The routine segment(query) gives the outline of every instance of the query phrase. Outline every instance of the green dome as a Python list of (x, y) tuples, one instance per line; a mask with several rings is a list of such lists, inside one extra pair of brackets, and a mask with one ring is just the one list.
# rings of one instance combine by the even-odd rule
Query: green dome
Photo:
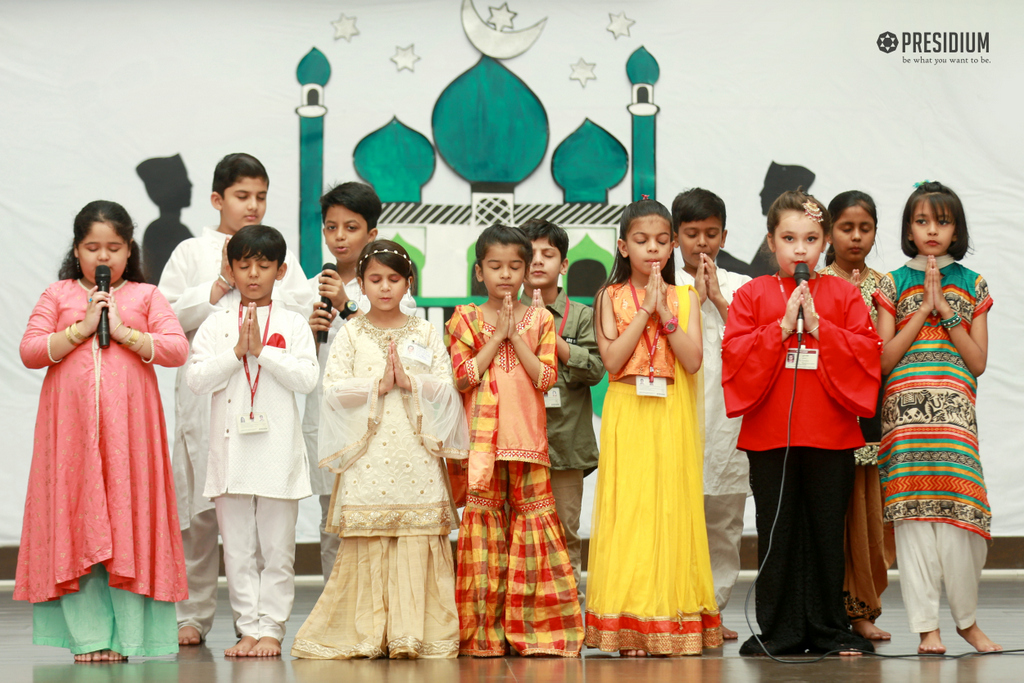
[(660, 73), (660, 69), (657, 62), (653, 57), (643, 46), (632, 53), (627, 62), (626, 69), (628, 78), (632, 84), (643, 83), (653, 84), (658, 80)]
[(317, 84), (323, 87), (328, 81), (331, 74), (331, 70), (330, 65), (327, 59), (321, 51), (314, 47), (307, 53), (299, 63), (296, 70), (297, 78), (301, 84)]
[(357, 145), (354, 151), (354, 165), (358, 175), (372, 185), (383, 202), (421, 202), (421, 187), (431, 178), (435, 167), (435, 152), (429, 140), (422, 134), (408, 127), (394, 117), (389, 123), (364, 137)]
[(565, 202), (584, 202), (607, 203), (607, 190), (619, 183), (624, 177), (628, 169), (628, 154), (624, 146), (603, 128), (586, 119), (577, 129), (558, 145), (552, 156), (552, 174), (556, 183), (563, 188)]
[(432, 123), (435, 144), (442, 157), (458, 174), (471, 183), (519, 183), (535, 170), (545, 155), (548, 139), (548, 120), (542, 103), (523, 81), (494, 59), (484, 56), (477, 64), (454, 80), (440, 95), (433, 110)]

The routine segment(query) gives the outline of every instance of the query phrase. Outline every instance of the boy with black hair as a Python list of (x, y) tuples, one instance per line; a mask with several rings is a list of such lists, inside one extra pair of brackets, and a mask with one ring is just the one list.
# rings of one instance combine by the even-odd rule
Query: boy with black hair
[[(694, 188), (676, 196), (672, 206), (673, 227), (676, 231), (682, 266), (676, 272), (676, 285), (692, 284), (700, 295), (703, 324), (703, 363), (705, 398), (704, 508), (713, 580), (719, 611), (724, 611), (740, 568), (740, 544), (742, 536), (745, 500), (749, 493), (747, 456), (736, 448), (742, 418), (729, 419), (726, 415), (722, 385), (722, 341), (730, 303), (735, 292), (752, 278), (716, 267), (716, 259), (726, 240), (726, 211), (724, 201), (709, 190)], [(736, 639), (738, 633), (722, 625), (723, 639)]]
[[(317, 351), (321, 368), (316, 390), (307, 395), (302, 427), (310, 464), (312, 493), (319, 497), (321, 507), (320, 544), (322, 573), (326, 584), (330, 576), (340, 544), (340, 536), (326, 532), (326, 522), (335, 475), (328, 468), (320, 469), (318, 461), (318, 435), (323, 376), (327, 354), (341, 325), (358, 313), (367, 311), (370, 305), (361, 292), (356, 273), (359, 256), (364, 246), (377, 238), (377, 222), (382, 211), (382, 203), (371, 185), (358, 182), (347, 182), (336, 185), (321, 197), (324, 241), (337, 263), (337, 270), (326, 269), (309, 280), (309, 285), (317, 300), (309, 322), (314, 335), (322, 331), (328, 331), (327, 343), (318, 345)], [(400, 303), (401, 311), (409, 316), (415, 313), (416, 303), (408, 292)], [(330, 310), (322, 305), (322, 296), (332, 301)]]
[(568, 234), (561, 227), (542, 219), (533, 219), (521, 226), (533, 246), (533, 256), (527, 270), (523, 302), (529, 305), (538, 292), (541, 304), (553, 314), (557, 331), (556, 346), (558, 372), (556, 384), (545, 394), (551, 485), (555, 500), (556, 511), (563, 528), (580, 600), (583, 596), (581, 580), (581, 539), (579, 533), (584, 477), (598, 466), (598, 449), (593, 426), (593, 406), (590, 388), (600, 382), (606, 371), (598, 351), (591, 307), (569, 299), (566, 289), (558, 287), (559, 276), (567, 273)]
[[(259, 160), (249, 154), (235, 153), (224, 157), (215, 168), (210, 204), (221, 214), (217, 227), (206, 227), (200, 236), (183, 241), (173, 251), (161, 275), (159, 288), (170, 304), (190, 342), (201, 324), (211, 315), (222, 309), (235, 310), (239, 301), (227, 255), (228, 242), (243, 226), (259, 224), (264, 217), (269, 182), (266, 170)], [(187, 389), (184, 367), (178, 373), (175, 386), (175, 429), (172, 461), (189, 586), (189, 598), (176, 604), (180, 645), (197, 645), (211, 629), (215, 612), (218, 569), (218, 526), (213, 504), (202, 493), (206, 478), (209, 447), (210, 398), (195, 395)], [(305, 317), (312, 308), (314, 301), (297, 260), (291, 252), (284, 254), (285, 276), (274, 290), (274, 300)]]
[(287, 275), (285, 240), (277, 230), (261, 225), (243, 227), (228, 244), (226, 253), (239, 296), (238, 310), (223, 308), (207, 318), (195, 335), (192, 356), (186, 370), (187, 385), (196, 394), (213, 394), (210, 416), (210, 448), (203, 496), (213, 499), (223, 542), (225, 571), (239, 642), (224, 652), (226, 656), (279, 656), (285, 627), (294, 601), (295, 529), (299, 500), (311, 495), (309, 472), (295, 392), (308, 393), (314, 389), (319, 371), (312, 335), (305, 317), (273, 303), (275, 284)]

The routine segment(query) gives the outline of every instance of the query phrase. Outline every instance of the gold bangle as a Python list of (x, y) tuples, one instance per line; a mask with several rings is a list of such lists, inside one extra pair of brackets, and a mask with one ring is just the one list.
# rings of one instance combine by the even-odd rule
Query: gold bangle
[(119, 328), (123, 325), (124, 325), (123, 321), (120, 321), (116, 327), (112, 330), (110, 334), (112, 338), (116, 339), (116, 333)]
[(788, 335), (791, 335), (795, 333), (795, 330), (788, 328), (784, 326), (782, 318), (780, 318), (778, 323), (783, 332)]
[(126, 346), (129, 348), (134, 347), (138, 342), (140, 338), (142, 333), (137, 329), (133, 329), (130, 337)]
[(78, 344), (72, 336), (71, 328), (69, 325), (64, 331), (65, 336), (68, 342), (73, 346), (78, 346)]
[(118, 343), (127, 348), (131, 346), (131, 341), (133, 336), (134, 330), (128, 327), (128, 331), (123, 339)]
[(77, 327), (77, 321), (70, 325), (68, 329), (70, 330), (72, 336), (76, 339), (79, 344), (86, 341), (87, 337), (80, 332)]

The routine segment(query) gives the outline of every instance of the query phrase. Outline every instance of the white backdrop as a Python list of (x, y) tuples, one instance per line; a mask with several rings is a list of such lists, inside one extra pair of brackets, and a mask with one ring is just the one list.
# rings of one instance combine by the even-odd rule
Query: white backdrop
[[(1016, 453), (1024, 393), (1017, 345), (1024, 336), (1024, 295), (1016, 286), (1024, 188), (1020, 74), (1024, 61), (1024, 15), (1013, 2), (878, 2), (639, 0), (629, 2), (510, 0), (516, 30), (548, 17), (540, 38), (524, 55), (504, 61), (543, 101), (551, 126), (547, 155), (537, 171), (516, 189), (516, 203), (560, 203), (563, 195), (550, 176), (550, 156), (555, 146), (589, 117), (630, 148), (629, 88), (624, 61), (642, 44), (658, 60), (662, 74), (656, 85), (658, 198), (667, 204), (678, 190), (700, 184), (720, 194), (728, 204), (729, 252), (748, 261), (764, 234), (759, 195), (769, 163), (805, 165), (817, 174), (811, 191), (824, 202), (845, 189), (865, 189), (879, 204), (881, 239), (869, 263), (884, 272), (900, 265), (898, 217), (915, 181), (937, 178), (956, 189), (964, 201), (976, 251), (964, 263), (987, 277), (994, 298), (988, 371), (979, 382), (981, 449), (997, 535), (1024, 535), (1024, 465)], [(0, 337), (0, 366), (6, 390), (0, 399), (0, 425), (6, 446), (0, 452), (0, 545), (18, 544), (41, 373), (21, 366), (17, 348), (30, 310), (55, 273), (70, 240), (72, 218), (84, 204), (99, 197), (124, 203), (142, 231), (158, 215), (134, 169), (144, 159), (181, 153), (195, 190), (181, 221), (195, 233), (218, 220), (207, 199), (213, 166), (226, 152), (247, 151), (262, 159), (272, 176), (266, 221), (296, 240), (298, 208), (298, 61), (315, 45), (329, 58), (333, 72), (326, 91), (325, 183), (356, 178), (351, 153), (360, 139), (395, 117), (431, 139), (431, 113), (439, 92), (481, 57), (462, 31), (459, 0), (288, 2), (215, 0), (162, 3), (5, 0), (0, 5), (0, 220), (7, 259)], [(883, 31), (977, 31), (989, 34), (989, 49), (966, 64), (914, 63), (912, 59), (963, 56), (880, 52), (875, 41)], [(424, 203), (468, 204), (469, 186), (438, 159), (437, 170), (422, 192)], [(335, 41), (332, 23), (342, 14), (355, 18), (359, 35)], [(412, 70), (398, 71), (391, 57), (412, 43), (419, 58)], [(623, 12), (635, 22), (621, 38), (608, 31), (609, 15)], [(585, 87), (568, 78), (580, 58), (597, 66)], [(609, 194), (610, 203), (627, 203), (631, 196), (629, 176)], [(313, 540), (314, 509), (306, 506), (299, 540)], [(163, 372), (165, 407), (170, 407), (171, 372)], [(484, 20), (497, 0), (477, 0)]]

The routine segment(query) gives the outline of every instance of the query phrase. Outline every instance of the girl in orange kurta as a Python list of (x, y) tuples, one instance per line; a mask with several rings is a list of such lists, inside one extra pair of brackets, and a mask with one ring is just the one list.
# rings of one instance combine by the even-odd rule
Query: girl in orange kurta
[[(121, 205), (99, 200), (84, 207), (74, 222), (74, 245), (61, 267), (60, 280), (47, 288), (34, 309), (21, 343), (21, 357), (27, 368), (47, 368), (40, 397), (14, 596), (33, 603), (33, 643), (70, 648), (78, 661), (119, 660), (129, 655), (161, 655), (178, 651), (174, 602), (187, 597), (186, 578), (162, 408), (152, 362), (171, 367), (185, 363), (189, 346), (173, 313), (158, 289), (143, 282), (137, 247), (132, 240), (132, 221)], [(109, 312), (110, 348), (100, 349), (96, 333), (103, 309)], [(97, 265), (110, 267), (110, 292), (99, 292), (95, 283)]]
[[(484, 231), (477, 240), (475, 275), (487, 287), (488, 301), (481, 306), (470, 304), (457, 307), (447, 326), (446, 340), (452, 359), (456, 386), (463, 394), (470, 430), (471, 448), (468, 463), (468, 493), (459, 534), (456, 596), (460, 625), (460, 653), (478, 656), (503, 656), (506, 639), (519, 654), (577, 657), (583, 644), (583, 624), (574, 577), (550, 484), (545, 408), (542, 396), (557, 380), (556, 341), (552, 314), (545, 309), (525, 306), (517, 298), (532, 251), (532, 243), (519, 229), (496, 225)], [(511, 525), (505, 515), (506, 501), (511, 505)]]

